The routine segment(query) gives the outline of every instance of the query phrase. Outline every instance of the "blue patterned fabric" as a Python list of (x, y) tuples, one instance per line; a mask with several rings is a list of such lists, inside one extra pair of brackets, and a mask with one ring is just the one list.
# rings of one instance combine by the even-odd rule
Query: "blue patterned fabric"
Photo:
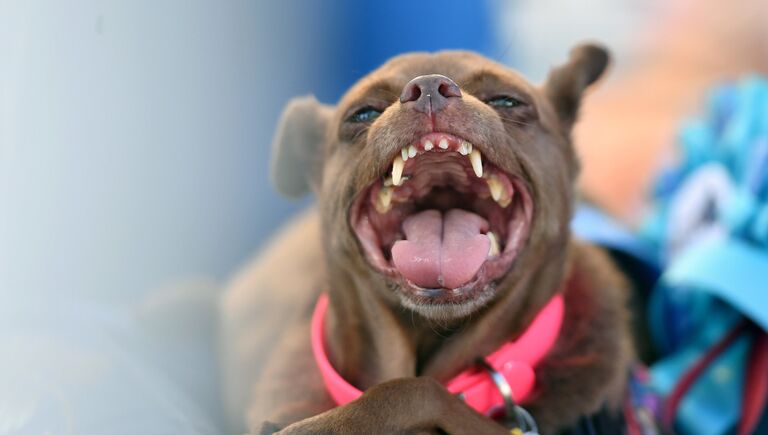
[[(663, 394), (669, 394), (682, 375), (711, 347), (745, 316), (764, 329), (768, 329), (768, 81), (758, 77), (751, 77), (737, 83), (726, 84), (714, 90), (709, 97), (706, 112), (699, 118), (688, 121), (681, 130), (678, 139), (678, 163), (658, 176), (653, 195), (653, 209), (642, 230), (643, 236), (653, 244), (663, 271), (659, 284), (652, 294), (649, 313), (651, 333), (662, 358), (651, 367), (652, 386)], [(682, 434), (713, 435), (727, 433), (735, 427), (740, 416), (745, 365), (751, 343), (749, 335), (740, 338), (711, 364), (685, 395), (677, 412), (675, 429)]]
[[(586, 205), (579, 207), (572, 223), (575, 235), (644, 265), (643, 273), (660, 276), (638, 277), (636, 271), (626, 271), (634, 284), (658, 282), (653, 288), (637, 288), (641, 298), (648, 298), (648, 327), (658, 359), (651, 365), (641, 389), (663, 397), (668, 396), (698, 360), (746, 317), (763, 330), (768, 330), (768, 81), (759, 77), (750, 77), (736, 83), (725, 84), (711, 91), (703, 114), (684, 123), (677, 138), (677, 163), (659, 173), (652, 193), (651, 210), (637, 235), (597, 209)], [(683, 397), (675, 415), (675, 431), (680, 434), (713, 435), (732, 433), (740, 419), (746, 362), (752, 345), (752, 337), (747, 334), (738, 338), (703, 371)], [(660, 405), (646, 407), (650, 414), (658, 413)], [(768, 426), (768, 419), (764, 414), (759, 429)]]

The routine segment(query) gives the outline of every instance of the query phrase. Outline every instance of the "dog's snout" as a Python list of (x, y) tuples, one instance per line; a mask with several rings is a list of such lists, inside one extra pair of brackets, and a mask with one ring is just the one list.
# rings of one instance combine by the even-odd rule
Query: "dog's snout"
[(407, 83), (403, 89), (400, 98), (401, 104), (412, 103), (415, 110), (423, 112), (437, 112), (444, 108), (451, 98), (461, 98), (462, 96), (459, 86), (452, 80), (445, 76), (437, 74), (429, 74), (416, 77)]

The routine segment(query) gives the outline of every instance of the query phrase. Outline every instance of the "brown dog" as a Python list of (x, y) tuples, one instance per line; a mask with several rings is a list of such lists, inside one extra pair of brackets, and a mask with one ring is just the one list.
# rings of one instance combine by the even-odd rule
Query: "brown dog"
[[(474, 53), (456, 51), (398, 56), (361, 80), (332, 108), (309, 98), (293, 100), (285, 110), (275, 142), (273, 176), (279, 190), (295, 197), (314, 190), (319, 206), (288, 227), (226, 293), (223, 309), (227, 398), (232, 418), (241, 419), (247, 412), (250, 429), (286, 433), (509, 433), (502, 425), (470, 408), (440, 385), (523, 332), (554, 295), (562, 293), (565, 304), (563, 323), (554, 346), (535, 367), (535, 391), (524, 403), (544, 433), (553, 433), (602, 408), (618, 405), (630, 358), (623, 280), (600, 251), (573, 240), (568, 232), (579, 165), (569, 138), (583, 91), (601, 76), (609, 61), (606, 51), (592, 44), (575, 48), (568, 63), (552, 71), (544, 86), (534, 87), (515, 72)], [(310, 344), (310, 319), (320, 293), (328, 293), (330, 304), (325, 320), (325, 345), (333, 368), (350, 384), (366, 392), (361, 398), (337, 407), (323, 381)]]

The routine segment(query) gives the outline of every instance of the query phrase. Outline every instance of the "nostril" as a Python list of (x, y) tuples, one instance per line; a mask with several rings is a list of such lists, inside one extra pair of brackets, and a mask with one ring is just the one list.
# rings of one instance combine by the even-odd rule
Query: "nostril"
[(406, 87), (401, 95), (400, 100), (401, 103), (404, 103), (412, 101), (416, 101), (420, 98), (422, 93), (421, 88), (418, 84), (412, 84)]
[(422, 92), (421, 87), (417, 85), (413, 85), (412, 88), (412, 94), (411, 101), (415, 101), (419, 99), (421, 96)]
[(456, 97), (461, 97), (462, 95), (458, 85), (451, 81), (449, 82), (444, 82), (440, 84), (438, 88), (438, 92), (445, 98)]

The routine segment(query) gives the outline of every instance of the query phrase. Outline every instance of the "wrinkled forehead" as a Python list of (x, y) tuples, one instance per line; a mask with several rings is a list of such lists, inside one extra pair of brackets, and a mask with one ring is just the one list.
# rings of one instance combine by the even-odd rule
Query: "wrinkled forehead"
[(360, 98), (367, 94), (375, 94), (387, 99), (392, 99), (399, 95), (405, 85), (415, 77), (428, 74), (439, 74), (449, 77), (464, 89), (469, 89), (480, 83), (490, 84), (497, 83), (501, 85), (517, 88), (524, 92), (528, 92), (533, 87), (519, 73), (476, 53), (461, 51), (442, 51), (435, 53), (412, 53), (398, 56), (393, 58), (366, 76), (353, 86), (345, 95), (340, 102), (342, 106)]

